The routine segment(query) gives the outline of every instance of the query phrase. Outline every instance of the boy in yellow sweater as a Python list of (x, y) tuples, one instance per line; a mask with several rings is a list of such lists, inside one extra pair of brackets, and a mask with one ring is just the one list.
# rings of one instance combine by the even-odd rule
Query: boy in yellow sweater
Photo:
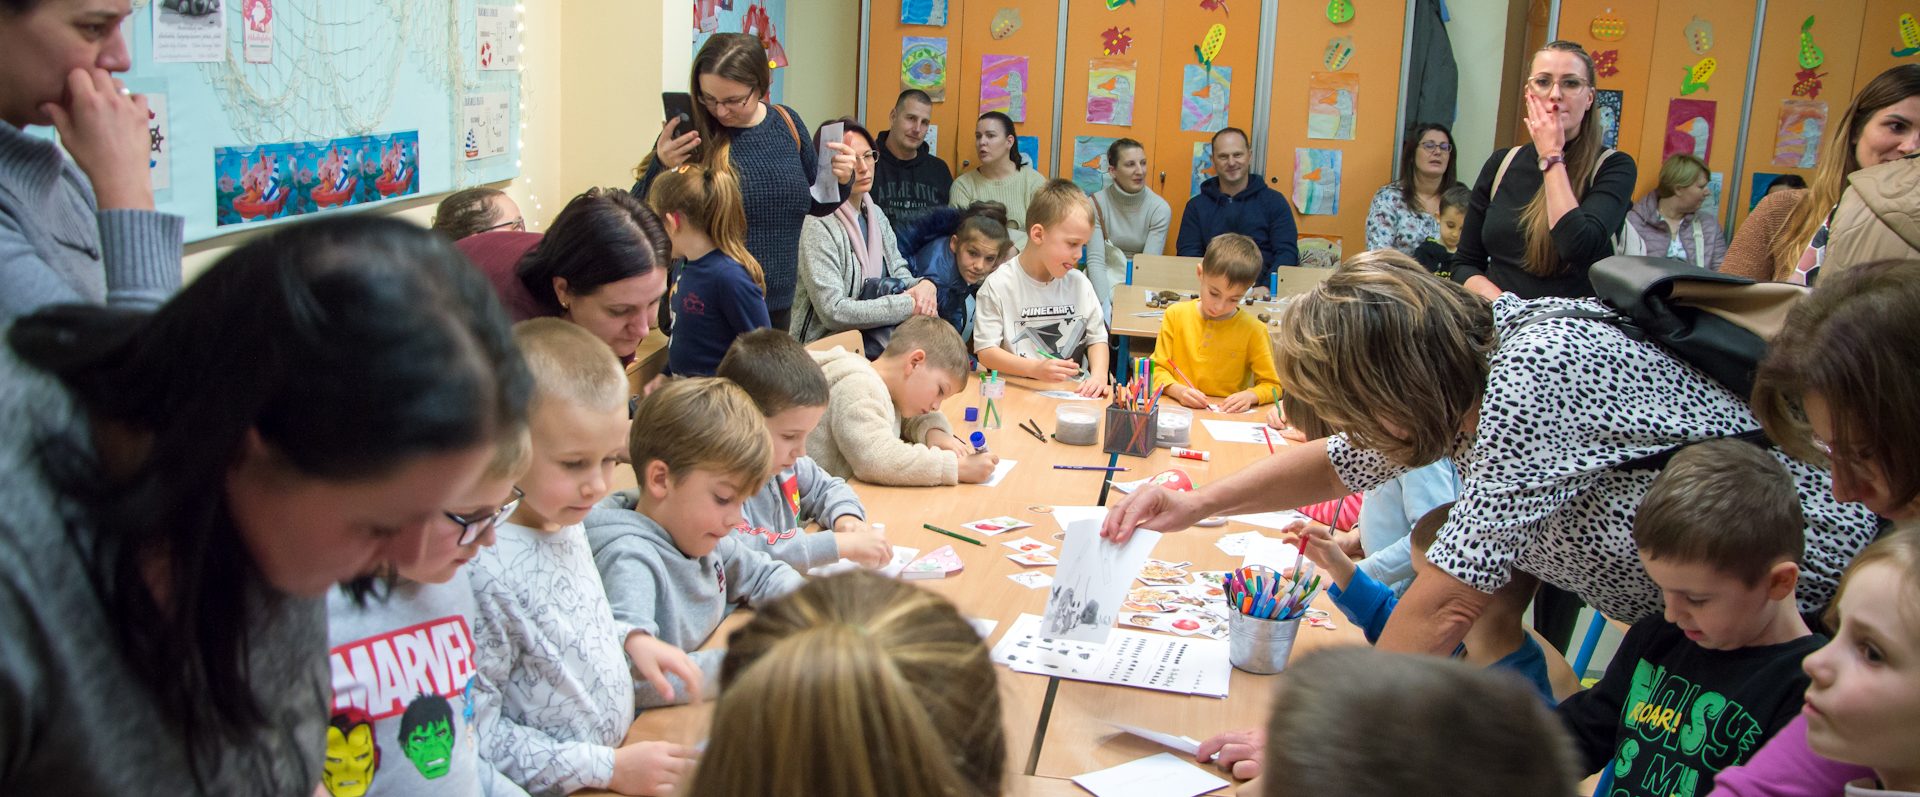
[(1166, 387), (1164, 396), (1196, 410), (1217, 407), (1220, 411), (1236, 413), (1279, 400), (1281, 391), (1266, 325), (1240, 309), (1241, 301), (1263, 271), (1262, 253), (1250, 237), (1229, 232), (1212, 239), (1197, 270), (1202, 286), (1199, 299), (1177, 303), (1166, 309), (1152, 358), (1154, 366), (1154, 387)]

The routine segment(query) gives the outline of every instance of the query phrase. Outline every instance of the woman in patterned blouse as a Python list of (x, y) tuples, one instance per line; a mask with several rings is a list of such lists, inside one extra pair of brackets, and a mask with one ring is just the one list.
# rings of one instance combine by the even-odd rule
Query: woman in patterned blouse
[(1372, 199), (1366, 225), (1366, 249), (1394, 249), (1410, 255), (1425, 241), (1438, 235), (1437, 215), (1441, 195), (1449, 188), (1457, 184), (1453, 140), (1447, 126), (1435, 123), (1424, 123), (1417, 126), (1403, 148), (1397, 180), (1380, 188)]

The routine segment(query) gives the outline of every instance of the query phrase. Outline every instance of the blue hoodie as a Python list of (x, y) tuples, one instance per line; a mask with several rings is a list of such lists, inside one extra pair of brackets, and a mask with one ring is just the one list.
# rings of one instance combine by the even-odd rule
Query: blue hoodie
[(1258, 284), (1266, 285), (1276, 266), (1299, 264), (1296, 228), (1290, 204), (1283, 194), (1268, 187), (1262, 174), (1251, 173), (1246, 188), (1231, 197), (1221, 192), (1218, 177), (1209, 178), (1201, 186), (1200, 193), (1189, 200), (1183, 212), (1175, 250), (1179, 256), (1202, 257), (1211, 239), (1225, 233), (1240, 233), (1251, 237), (1263, 254), (1264, 269)]

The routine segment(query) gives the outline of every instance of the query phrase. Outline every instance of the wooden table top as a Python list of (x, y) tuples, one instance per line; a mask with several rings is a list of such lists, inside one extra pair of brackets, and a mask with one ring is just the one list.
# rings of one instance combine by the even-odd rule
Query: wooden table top
[[(1139, 285), (1115, 286), (1113, 291), (1112, 318), (1109, 330), (1113, 336), (1140, 338), (1156, 338), (1162, 322), (1162, 309), (1147, 307), (1146, 296), (1148, 292), (1158, 292), (1161, 288)], [(1243, 305), (1241, 310), (1252, 313), (1265, 313), (1275, 319), (1288, 302), (1284, 301), (1258, 301), (1250, 305)], [(1193, 296), (1193, 291), (1182, 291), (1182, 296)]]

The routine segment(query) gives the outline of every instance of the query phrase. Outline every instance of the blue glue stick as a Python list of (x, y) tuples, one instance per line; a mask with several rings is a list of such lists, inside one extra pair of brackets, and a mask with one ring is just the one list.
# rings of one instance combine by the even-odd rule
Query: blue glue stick
[(986, 439), (984, 433), (980, 431), (973, 431), (969, 438), (969, 442), (973, 448), (979, 451), (987, 451)]

